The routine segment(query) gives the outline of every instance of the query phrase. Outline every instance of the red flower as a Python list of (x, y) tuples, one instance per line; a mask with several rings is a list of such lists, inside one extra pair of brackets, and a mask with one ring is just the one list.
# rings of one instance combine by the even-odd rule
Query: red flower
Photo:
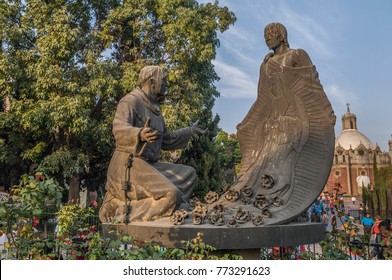
[(93, 201), (92, 204), (93, 207), (97, 207), (98, 206), (98, 202), (97, 201)]
[(39, 223), (39, 219), (35, 217), (33, 217), (33, 226), (36, 227)]

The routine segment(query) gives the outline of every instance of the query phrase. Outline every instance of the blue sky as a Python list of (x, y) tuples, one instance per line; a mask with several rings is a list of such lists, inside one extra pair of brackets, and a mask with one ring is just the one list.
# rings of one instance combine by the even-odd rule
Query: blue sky
[[(284, 0), (220, 0), (220, 6), (226, 6), (236, 14), (237, 21), (228, 31), (218, 35), (221, 43), (214, 65), (220, 80), (216, 85), (222, 96), (216, 100), (214, 111), (221, 117), (220, 128), (231, 133), (236, 133), (236, 124), (241, 122), (256, 98), (259, 67), (264, 57), (269, 51), (265, 44), (263, 34), (264, 27), (271, 22), (280, 22), (287, 27), (290, 47), (294, 49), (300, 48), (307, 51), (318, 71), (320, 80), (337, 116), (335, 131), (338, 136), (342, 128), (341, 117), (347, 110), (346, 103), (350, 103), (351, 112), (357, 115), (358, 130), (368, 136), (373, 143), (377, 143), (383, 150), (388, 150), (388, 142), (391, 138), (392, 128), (392, 1), (386, 0), (298, 0), (294, 1)], [(202, 3), (214, 1), (198, 0)]]

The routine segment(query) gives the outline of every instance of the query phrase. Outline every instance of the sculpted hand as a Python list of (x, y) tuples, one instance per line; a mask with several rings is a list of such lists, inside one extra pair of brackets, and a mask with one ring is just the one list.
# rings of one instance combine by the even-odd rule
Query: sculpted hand
[(158, 131), (153, 129), (149, 127), (146, 127), (142, 129), (140, 133), (140, 137), (141, 141), (148, 142), (153, 142), (157, 141), (158, 137), (159, 137), (159, 133)]
[(207, 133), (208, 131), (208, 129), (204, 129), (204, 130), (198, 127), (199, 120), (198, 120), (192, 125), (191, 130), (192, 134), (203, 135)]

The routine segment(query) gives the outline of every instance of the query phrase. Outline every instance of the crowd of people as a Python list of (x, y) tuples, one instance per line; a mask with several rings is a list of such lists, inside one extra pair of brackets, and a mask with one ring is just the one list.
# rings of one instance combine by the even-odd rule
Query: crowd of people
[[(360, 225), (357, 223), (356, 227), (363, 228), (363, 234), (365, 239), (372, 248), (370, 255), (373, 258), (384, 259), (384, 251), (392, 237), (392, 227), (389, 219), (382, 219), (380, 215), (377, 215), (373, 218), (370, 212), (366, 212), (361, 203), (356, 205), (356, 199), (351, 199), (353, 209), (350, 209), (350, 205), (344, 205), (343, 197), (335, 196), (330, 196), (322, 194), (311, 206), (308, 211), (310, 222), (316, 222), (324, 224), (326, 231), (335, 231), (339, 229), (345, 232), (350, 239), (353, 239), (356, 235), (354, 223), (356, 219), (359, 221)], [(354, 209), (357, 215), (355, 218), (351, 215)], [(338, 225), (339, 222), (340, 228)]]

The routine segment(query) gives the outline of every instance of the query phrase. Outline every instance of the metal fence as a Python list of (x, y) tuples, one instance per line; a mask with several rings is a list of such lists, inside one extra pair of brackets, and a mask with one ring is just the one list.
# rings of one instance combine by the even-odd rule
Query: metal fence
[[(286, 247), (282, 247), (262, 248), (260, 251), (260, 258), (263, 260), (292, 260), (311, 259), (315, 260), (320, 259), (324, 259), (322, 249), (320, 244), (308, 244), (306, 245), (302, 245)], [(339, 259), (353, 260), (357, 260), (384, 259), (383, 253), (388, 247), (377, 243), (367, 242), (362, 242), (355, 240), (351, 240), (353, 241), (348, 242), (346, 247), (344, 247), (344, 253)]]
[[(290, 259), (294, 260), (299, 259), (319, 259), (323, 253), (320, 244), (306, 244), (302, 245), (285, 247), (260, 248), (260, 259), (266, 260), (277, 259)], [(386, 248), (378, 244), (371, 242), (361, 242), (357, 240), (352, 240), (347, 243), (346, 251), (347, 255), (347, 259), (355, 260), (364, 259), (371, 259), (372, 251), (382, 252)], [(51, 207), (53, 208), (47, 208), (41, 218), (40, 229), (46, 233), (48, 238), (54, 238), (54, 230), (57, 223), (56, 219), (59, 208)], [(99, 219), (98, 215), (93, 215), (88, 218), (88, 223), (95, 226), (100, 232), (102, 224)], [(360, 221), (361, 215), (360, 210), (351, 210), (349, 215)], [(385, 211), (380, 213), (380, 216), (384, 218), (391, 218), (392, 212)], [(59, 247), (52, 250), (57, 250), (57, 255), (64, 257), (66, 257), (65, 253), (59, 251)], [(382, 253), (378, 253), (375, 257), (377, 259), (382, 259)], [(78, 243), (83, 241), (74, 238), (73, 242)], [(372, 216), (378, 215), (377, 211), (371, 212)], [(47, 247), (46, 250), (50, 251)], [(358, 252), (362, 252), (359, 255)]]
[[(59, 207), (55, 207), (51, 206), (45, 208), (43, 213), (40, 218), (40, 222), (38, 228), (38, 230), (44, 232), (46, 236), (50, 238), (54, 238), (55, 230), (57, 223), (57, 214), (60, 209)], [(99, 215), (91, 215), (86, 219), (86, 223), (92, 226), (95, 226), (97, 230), (101, 230), (101, 226), (102, 224), (98, 216)]]
[[(367, 210), (367, 213), (370, 213), (371, 217), (374, 217), (378, 215), (384, 220), (385, 219), (392, 219), (392, 210), (388, 211), (384, 210), (377, 211), (379, 210)], [(356, 210), (351, 210), (349, 211), (349, 215), (353, 217), (355, 219), (360, 221), (363, 216), (363, 215), (362, 211), (355, 209)]]

